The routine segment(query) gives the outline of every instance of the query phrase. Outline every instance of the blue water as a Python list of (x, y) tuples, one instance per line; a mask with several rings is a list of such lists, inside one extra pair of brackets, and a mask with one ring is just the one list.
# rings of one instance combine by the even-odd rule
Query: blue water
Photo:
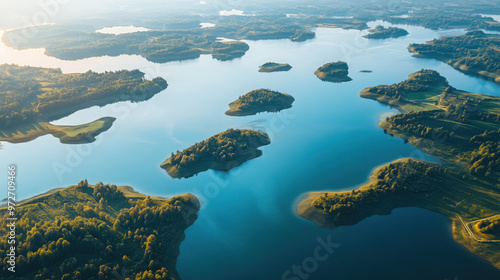
[[(69, 62), (45, 57), (37, 50), (25, 51), (34, 57), (33, 62), (23, 62), (23, 52), (16, 52), (20, 64), (62, 68), (65, 73), (139, 68), (151, 76), (164, 76), (169, 84), (169, 88), (146, 102), (135, 104), (124, 102), (99, 108), (93, 107), (54, 122), (58, 124), (78, 124), (106, 116), (114, 116), (118, 118), (111, 130), (100, 135), (96, 143), (83, 145), (63, 145), (50, 135), (25, 144), (2, 143), (0, 163), (5, 169), (0, 178), (5, 182), (8, 164), (16, 164), (18, 168), (18, 196), (24, 198), (86, 179), (91, 183), (101, 182), (132, 186), (139, 191), (154, 195), (169, 196), (189, 192), (198, 196), (202, 204), (199, 219), (187, 230), (178, 261), (178, 271), (183, 279), (281, 279), (283, 273), (312, 256), (318, 244), (317, 238), (329, 238), (340, 246), (308, 276), (315, 279), (500, 279), (499, 270), (470, 253), (453, 240), (449, 221), (441, 215), (417, 208), (397, 209), (389, 216), (373, 216), (353, 226), (339, 228), (334, 231), (322, 228), (297, 216), (292, 206), (299, 196), (307, 191), (352, 189), (365, 182), (375, 167), (402, 157), (410, 157), (432, 161), (437, 160), (397, 138), (385, 134), (378, 126), (379, 121), (395, 110), (371, 100), (361, 99), (358, 93), (365, 87), (402, 81), (411, 73), (424, 68), (438, 70), (455, 88), (498, 96), (500, 87), (493, 83), (459, 73), (448, 65), (435, 60), (413, 58), (406, 48), (412, 42), (424, 42), (439, 36), (463, 34), (464, 30), (433, 31), (416, 27), (405, 27), (411, 34), (402, 38), (386, 40), (367, 40), (361, 37), (365, 32), (337, 29), (317, 29), (317, 38), (301, 43), (295, 43), (285, 40), (249, 41), (250, 49), (243, 58), (221, 63), (207, 55), (195, 60), (155, 65), (138, 56), (103, 57)], [(186, 180), (171, 179), (159, 166), (169, 155), (231, 127), (262, 129), (270, 134), (273, 143), (262, 148), (263, 155), (227, 173), (208, 171)], [(277, 114), (261, 114), (249, 117), (231, 117), (224, 115), (229, 103), (241, 95), (256, 88), (269, 88), (293, 95), (296, 100), (292, 108)], [(313, 73), (321, 64), (344, 59), (349, 65), (351, 82), (336, 84), (319, 81)], [(267, 61), (286, 62), (294, 66), (290, 72), (258, 73), (258, 66)], [(12, 51), (0, 46), (0, 53), (10, 51), (9, 61), (15, 60)], [(370, 69), (374, 73), (359, 73)]]

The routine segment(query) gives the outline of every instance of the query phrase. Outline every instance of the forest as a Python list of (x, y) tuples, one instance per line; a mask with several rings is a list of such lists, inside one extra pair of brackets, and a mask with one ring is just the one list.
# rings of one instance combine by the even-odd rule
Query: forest
[(362, 97), (373, 98), (384, 103), (398, 106), (404, 113), (388, 117), (381, 125), (388, 132), (399, 136), (407, 140), (412, 140), (412, 144), (423, 144), (422, 140), (429, 140), (434, 146), (432, 153), (453, 161), (458, 161), (467, 166), (467, 172), (475, 176), (482, 176), (496, 180), (500, 175), (500, 159), (499, 155), (500, 147), (500, 114), (497, 109), (500, 99), (496, 97), (470, 93), (458, 90), (450, 86), (444, 77), (435, 71), (424, 69), (409, 75), (408, 80), (388, 86), (384, 85), (368, 88), (361, 92)]
[(247, 94), (241, 96), (235, 101), (230, 103), (229, 105), (231, 109), (226, 112), (227, 115), (240, 116), (248, 115), (252, 115), (261, 112), (276, 112), (280, 111), (284, 109), (291, 108), (293, 103), (295, 99), (291, 96), (280, 92), (267, 89), (259, 89), (248, 92)]
[(428, 91), (433, 89), (433, 87), (440, 86), (449, 87), (448, 83), (445, 78), (440, 75), (437, 71), (425, 69), (423, 69), (414, 73), (410, 74), (408, 79), (399, 83), (394, 84), (389, 86), (387, 85), (383, 85), (367, 88), (366, 91), (373, 94), (380, 96), (388, 97), (392, 99), (401, 100), (404, 94), (410, 98), (411, 98), (411, 93), (423, 92)]
[(445, 171), (437, 165), (421, 161), (413, 160), (407, 160), (390, 163), (377, 170), (375, 177), (366, 188), (339, 193), (330, 194), (326, 193), (318, 197), (313, 203), (314, 207), (325, 213), (329, 214), (330, 218), (335, 220), (345, 218), (355, 213), (360, 209), (366, 207), (392, 195), (402, 195), (410, 193), (430, 192), (437, 188), (442, 179), (441, 176)]
[(398, 17), (392, 16), (388, 17), (384, 17), (384, 20), (394, 24), (416, 25), (435, 30), (442, 29), (464, 28), (471, 29), (483, 29), (496, 31), (500, 31), (500, 23), (496, 22), (493, 18), (479, 15), (480, 14), (471, 14), (470, 11), (446, 11), (445, 9), (433, 10), (435, 11), (430, 10), (414, 11), (408, 14), (408, 17)]
[(240, 57), (242, 57), (249, 49), (249, 45), (243, 42), (237, 41), (235, 42), (217, 42), (213, 43), (212, 48), (212, 56), (213, 58), (221, 61), (225, 61)]
[(174, 155), (173, 151), (171, 157), (166, 160), (160, 165), (173, 177), (190, 177), (200, 172), (207, 170), (211, 168), (226, 171), (239, 165), (244, 161), (258, 157), (262, 154), (258, 147), (270, 144), (270, 139), (266, 133), (258, 131), (238, 129), (229, 129), (224, 131), (181, 151), (177, 151)]
[[(500, 173), (500, 129), (497, 131), (492, 131), (486, 132), (486, 131), (482, 134), (473, 136), (470, 140), (477, 148), (471, 153), (470, 157), (470, 163), (469, 172), (480, 176), (491, 177), (495, 175)], [(500, 187), (500, 180), (497, 185)], [(500, 124), (498, 121), (497, 124)]]
[(444, 61), (455, 68), (466, 73), (480, 76), (484, 78), (500, 81), (500, 53), (498, 49), (500, 45), (500, 35), (494, 34), (486, 34), (480, 30), (475, 31), (470, 31), (463, 35), (450, 37), (442, 37), (428, 42), (424, 44), (410, 44), (409, 49), (416, 57), (428, 57)]
[(389, 128), (396, 128), (403, 131), (410, 133), (416, 137), (433, 140), (438, 140), (442, 142), (450, 141), (454, 133), (451, 131), (443, 127), (438, 127), (436, 128), (425, 124), (431, 123), (432, 119), (436, 119), (437, 117), (436, 113), (440, 111), (420, 111), (416, 112), (413, 111), (402, 114), (400, 114), (389, 117), (385, 120), (390, 124)]
[(16, 66), (18, 65), (0, 65), (0, 128), (8, 129), (27, 124), (31, 124), (35, 122), (43, 122), (66, 116), (78, 110), (95, 105), (103, 106), (118, 101), (128, 101), (137, 102), (146, 100), (168, 87), (167, 82), (162, 78), (155, 78), (149, 81), (144, 79), (145, 74), (137, 70), (130, 71), (125, 70), (100, 74), (91, 71), (81, 74), (62, 74), (61, 69), (53, 69)]
[(396, 27), (390, 27), (386, 28), (383, 26), (379, 25), (372, 29), (368, 30), (370, 33), (366, 35), (362, 36), (369, 39), (378, 39), (395, 38), (408, 35), (409, 33), (404, 29)]
[(320, 67), (315, 71), (315, 75), (320, 79), (324, 81), (337, 82), (343, 82), (352, 80), (348, 75), (348, 66), (346, 62), (340, 61), (335, 62), (327, 63)]
[(243, 56), (249, 47), (245, 42), (230, 43), (217, 41), (217, 37), (254, 40), (269, 39), (289, 39), (293, 41), (304, 41), (314, 37), (315, 33), (302, 26), (295, 24), (292, 20), (282, 19), (275, 19), (271, 17), (250, 17), (244, 24), (227, 19), (225, 23), (222, 19), (214, 28), (194, 28), (179, 30), (160, 30), (117, 35), (96, 33), (88, 30), (79, 30), (74, 27), (62, 26), (50, 26), (38, 27), (38, 31), (32, 38), (27, 39), (22, 36), (23, 29), (6, 32), (3, 40), (11, 46), (20, 49), (44, 47), (47, 55), (67, 60), (73, 60), (97, 56), (116, 56), (122, 54), (135, 54), (143, 56), (150, 61), (158, 63), (197, 58), (202, 54), (212, 54), (215, 59), (227, 60)]
[[(199, 204), (196, 198), (190, 194), (167, 199), (153, 198), (135, 193), (125, 195), (123, 190), (113, 185), (97, 184), (91, 187), (86, 180), (74, 186), (58, 190), (45, 196), (36, 197), (16, 206), (16, 215), (20, 218), (16, 221), (17, 241), (16, 247), (17, 265), (23, 269), (16, 270), (16, 277), (6, 277), (1, 279), (68, 280), (86, 280), (115, 279), (115, 275), (128, 275), (129, 279), (142, 280), (159, 279), (164, 280), (179, 279), (174, 266), (180, 243), (184, 237), (184, 230), (196, 220)], [(3, 257), (11, 245), (7, 244), (7, 239), (0, 239), (0, 253)], [(2, 274), (8, 276), (6, 259), (2, 266)], [(6, 228), (1, 227), (0, 234), (7, 235)]]
[(117, 56), (123, 54), (131, 54), (141, 55), (151, 62), (162, 63), (181, 60), (198, 58), (202, 54), (212, 54), (215, 59), (227, 60), (243, 56), (248, 48), (246, 43), (240, 42), (236, 45), (218, 41), (218, 37), (242, 40), (288, 39), (295, 42), (301, 42), (314, 38), (316, 33), (312, 29), (318, 25), (360, 30), (368, 28), (365, 22), (350, 18), (341, 18), (317, 16), (289, 17), (281, 15), (256, 15), (249, 17), (216, 17), (211, 19), (216, 23), (216, 27), (200, 28), (198, 23), (207, 19), (191, 15), (169, 20), (165, 19), (143, 20), (139, 24), (154, 30), (117, 35), (97, 33), (91, 25), (56, 25), (38, 26), (37, 31), (31, 37), (23, 36), (25, 30), (21, 29), (6, 32), (3, 39), (6, 44), (18, 49), (39, 48), (44, 48), (47, 55), (66, 60), (74, 60), (97, 56)]

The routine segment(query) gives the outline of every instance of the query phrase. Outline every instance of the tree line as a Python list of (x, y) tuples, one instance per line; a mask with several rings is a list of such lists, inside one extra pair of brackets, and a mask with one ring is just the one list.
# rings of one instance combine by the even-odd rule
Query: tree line
[(129, 100), (136, 102), (146, 100), (167, 87), (167, 82), (160, 77), (149, 81), (144, 79), (145, 74), (137, 70), (127, 71), (107, 72), (100, 74), (90, 71), (80, 74), (62, 74), (61, 69), (49, 69), (30, 67), (23, 67), (15, 65), (0, 65), (0, 128), (6, 129), (39, 121), (49, 121), (55, 118), (67, 115), (81, 108), (82, 104), (106, 105), (113, 102)]
[(410, 193), (428, 192), (433, 190), (441, 180), (441, 175), (445, 172), (442, 168), (429, 163), (413, 160), (409, 160), (406, 162), (399, 162), (391, 163), (379, 169), (374, 181), (370, 182), (369, 187), (357, 190), (353, 190), (349, 192), (332, 194), (326, 193), (318, 197), (313, 203), (316, 208), (323, 212), (328, 214), (334, 219), (339, 219), (347, 217), (355, 213), (361, 208), (365, 207), (391, 195)]
[(255, 148), (261, 146), (266, 143), (267, 137), (261, 132), (251, 130), (229, 129), (224, 132), (217, 134), (190, 147), (185, 149), (181, 152), (173, 153), (172, 154), (168, 161), (172, 165), (177, 167), (177, 169), (188, 168), (205, 161), (222, 163), (231, 161), (243, 157), (247, 157), (249, 153), (255, 153)]
[[(186, 215), (195, 213), (197, 208), (187, 197), (175, 197), (168, 200), (159, 200), (148, 197), (131, 199), (127, 199), (116, 186), (99, 183), (92, 188), (85, 179), (75, 187), (66, 189), (18, 207), (17, 213), (20, 217), (16, 223), (17, 239), (17, 266), (23, 268), (16, 272), (16, 277), (27, 279), (88, 280), (113, 279), (113, 272), (121, 274), (123, 270), (135, 280), (148, 279), (169, 279), (177, 278), (174, 266), (165, 267), (165, 263), (171, 263), (177, 255), (178, 246), (184, 231), (189, 224)], [(4, 256), (11, 245), (7, 244), (6, 239), (0, 239), (0, 253)], [(5, 256), (1, 271), (3, 275), (8, 275)], [(6, 232), (3, 227), (0, 231), (4, 236)]]

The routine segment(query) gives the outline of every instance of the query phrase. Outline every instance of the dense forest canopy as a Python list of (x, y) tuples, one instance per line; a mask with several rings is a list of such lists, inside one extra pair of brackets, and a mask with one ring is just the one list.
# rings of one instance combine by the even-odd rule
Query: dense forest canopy
[(239, 102), (241, 110), (252, 106), (256, 106), (268, 104), (276, 104), (278, 105), (291, 99), (293, 102), (293, 97), (284, 94), (280, 92), (267, 89), (257, 89), (239, 97), (237, 101)]
[(374, 175), (376, 179), (372, 181), (370, 185), (365, 188), (348, 192), (331, 194), (327, 193), (318, 197), (314, 202), (314, 206), (325, 213), (329, 214), (332, 219), (343, 219), (365, 207), (369, 206), (384, 198), (393, 195), (424, 192), (429, 192), (438, 187), (442, 179), (443, 169), (437, 165), (415, 160), (409, 159), (408, 160), (395, 162), (378, 169)]
[[(167, 170), (172, 177), (189, 177), (197, 173), (211, 168), (220, 167), (219, 170), (228, 170), (239, 165), (243, 162), (261, 155), (261, 151), (257, 150), (258, 147), (269, 144), (270, 140), (267, 134), (262, 132), (250, 130), (236, 129), (229, 129), (221, 133), (217, 134), (190, 147), (171, 155), (161, 166)], [(188, 174), (186, 176), (178, 174)]]
[(437, 71), (427, 69), (423, 69), (414, 73), (410, 74), (408, 79), (399, 83), (394, 84), (389, 86), (383, 85), (367, 88), (366, 91), (373, 94), (381, 95), (395, 99), (400, 99), (403, 95), (407, 96), (411, 99), (411, 93), (414, 93), (430, 91), (434, 87), (448, 87), (449, 85), (445, 78), (440, 75)]
[[(494, 34), (485, 34), (482, 30), (468, 32), (464, 35), (449, 37), (444, 37), (430, 41), (424, 44), (411, 44), (408, 49), (417, 56), (429, 57), (445, 61), (456, 68), (467, 73), (477, 74), (485, 78), (493, 79), (500, 82), (500, 35)], [(484, 71), (489, 73), (482, 73)]]
[(349, 81), (352, 79), (348, 77), (348, 70), (349, 68), (346, 62), (340, 61), (335, 62), (327, 63), (317, 69), (315, 73), (319, 79), (326, 81), (341, 82), (345, 81)]
[[(129, 275), (130, 279), (140, 280), (153, 279), (164, 280), (179, 279), (175, 267), (176, 258), (178, 254), (178, 247), (184, 236), (184, 230), (196, 220), (199, 203), (193, 195), (180, 196), (169, 199), (160, 199), (134, 194), (126, 196), (116, 185), (105, 185), (101, 183), (90, 187), (86, 180), (75, 186), (56, 191), (45, 196), (36, 197), (16, 207), (16, 215), (20, 218), (16, 221), (17, 241), (16, 247), (17, 265), (22, 269), (16, 270), (16, 276), (1, 279), (59, 279), (64, 280), (68, 279), (83, 280), (114, 279), (114, 275)], [(10, 246), (5, 238), (0, 243), (0, 252), (4, 257)], [(7, 276), (7, 264), (5, 259), (2, 266), (2, 274)], [(0, 234), (7, 235), (6, 228), (1, 227)]]
[(13, 65), (0, 65), (0, 129), (9, 129), (20, 125), (43, 121), (49, 121), (72, 113), (82, 108), (83, 104), (96, 105), (105, 105), (113, 102), (129, 100), (135, 102), (146, 100), (167, 87), (167, 82), (162, 78), (155, 78), (149, 81), (144, 79), (145, 74), (137, 70), (125, 70), (100, 74), (91, 71), (81, 74), (62, 74), (61, 69), (52, 69), (29, 67), (24, 67)]
[(291, 107), (295, 99), (291, 96), (280, 92), (267, 89), (258, 89), (249, 92), (246, 94), (241, 96), (235, 101), (229, 104), (231, 109), (226, 112), (227, 115), (235, 115), (239, 116), (246, 115), (252, 115), (261, 112), (277, 112)]
[(364, 97), (377, 99), (381, 102), (397, 106), (407, 112), (389, 117), (381, 125), (391, 133), (395, 133), (406, 139), (414, 139), (415, 143), (424, 143), (420, 140), (429, 140), (440, 149), (433, 149), (434, 153), (439, 152), (439, 156), (443, 156), (454, 161), (458, 160), (467, 166), (467, 171), (474, 176), (484, 176), (496, 180), (500, 175), (500, 112), (498, 108), (500, 104), (500, 98), (496, 97), (470, 93), (458, 90), (450, 86), (444, 77), (435, 71), (423, 69), (410, 75), (407, 80), (388, 86), (383, 85), (365, 89), (361, 94)]

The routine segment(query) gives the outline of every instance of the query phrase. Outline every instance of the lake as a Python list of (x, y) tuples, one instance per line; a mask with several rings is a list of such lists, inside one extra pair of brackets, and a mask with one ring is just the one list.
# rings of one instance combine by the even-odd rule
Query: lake
[[(450, 222), (442, 215), (418, 208), (401, 208), (386, 216), (373, 216), (355, 225), (328, 230), (297, 216), (294, 207), (298, 197), (307, 191), (353, 189), (365, 182), (375, 167), (399, 158), (408, 157), (432, 161), (437, 160), (397, 138), (385, 134), (378, 126), (379, 121), (398, 111), (374, 101), (360, 98), (359, 93), (364, 87), (401, 82), (409, 74), (424, 68), (437, 70), (456, 88), (484, 94), (499, 95), (500, 87), (494, 83), (465, 75), (437, 60), (413, 58), (406, 48), (411, 43), (422, 43), (436, 37), (463, 34), (464, 30), (434, 31), (418, 27), (395, 25), (409, 30), (409, 36), (387, 40), (369, 40), (361, 37), (367, 31), (319, 28), (315, 39), (299, 43), (283, 40), (247, 41), (251, 48), (244, 57), (226, 62), (216, 61), (206, 54), (194, 60), (161, 64), (152, 63), (139, 56), (98, 57), (74, 61), (64, 61), (43, 55), (43, 49), (19, 51), (0, 45), (0, 62), (46, 67), (60, 67), (65, 74), (91, 70), (100, 72), (124, 69), (140, 69), (150, 78), (162, 75), (168, 82), (169, 87), (148, 101), (140, 103), (125, 102), (82, 110), (52, 123), (62, 125), (74, 125), (89, 122), (105, 116), (117, 117), (112, 128), (98, 137), (96, 143), (81, 145), (64, 145), (50, 135), (22, 144), (3, 143), (0, 152), (1, 180), (6, 181), (8, 164), (16, 164), (18, 168), (18, 197), (25, 198), (59, 187), (76, 184), (86, 178), (92, 185), (99, 182), (133, 186), (138, 191), (153, 195), (170, 196), (183, 193), (194, 193), (202, 202), (198, 220), (186, 231), (186, 239), (181, 245), (177, 268), (183, 280), (210, 279), (282, 279), (282, 275), (294, 265), (309, 264), (319, 238), (337, 243), (338, 247), (324, 260), (309, 268), (308, 279), (499, 279), (500, 272), (487, 262), (473, 255), (453, 240)], [(227, 173), (207, 171), (189, 179), (172, 179), (159, 165), (173, 153), (229, 128), (248, 128), (264, 130), (271, 136), (272, 143), (262, 148), (264, 156), (250, 161)], [(232, 117), (224, 115), (229, 103), (247, 92), (259, 88), (267, 88), (290, 94), (296, 98), (292, 108), (278, 113), (265, 113), (247, 117)], [(339, 84), (320, 81), (313, 73), (322, 64), (340, 60), (347, 61), (352, 81)], [(288, 63), (293, 67), (289, 72), (259, 73), (258, 66), (268, 61)], [(371, 27), (386, 23), (370, 22)], [(360, 73), (370, 69), (373, 73)]]

